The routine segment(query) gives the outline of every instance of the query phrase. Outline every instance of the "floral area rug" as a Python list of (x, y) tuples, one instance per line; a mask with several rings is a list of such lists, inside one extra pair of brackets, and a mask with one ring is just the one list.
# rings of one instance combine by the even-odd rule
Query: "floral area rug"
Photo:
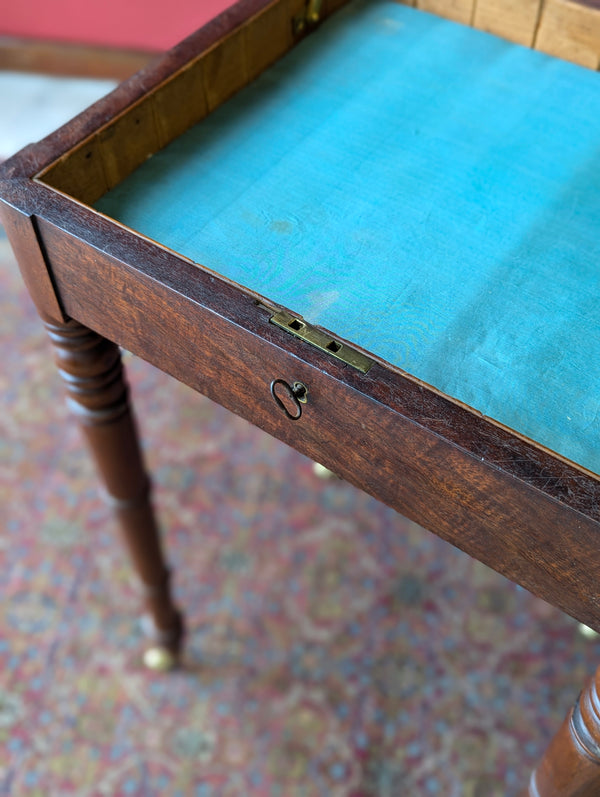
[(0, 403), (0, 794), (15, 797), (384, 797), (511, 797), (527, 780), (529, 770), (600, 658), (600, 645), (581, 638), (576, 623), (342, 481), (316, 479), (309, 461), (134, 357), (126, 359), (175, 581), (177, 600), (186, 611), (189, 633), (182, 669), (164, 676), (145, 671), (136, 584), (75, 426), (69, 421), (44, 334), (2, 234), (0, 238)]

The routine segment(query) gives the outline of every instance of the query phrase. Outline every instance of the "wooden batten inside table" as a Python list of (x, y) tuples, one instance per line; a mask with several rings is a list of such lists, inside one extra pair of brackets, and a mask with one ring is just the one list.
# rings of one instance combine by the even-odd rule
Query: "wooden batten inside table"
[[(92, 204), (112, 188), (121, 182), (148, 158), (203, 119), (287, 52), (311, 30), (311, 23), (304, 21), (307, 8), (304, 0), (275, 0), (199, 55), (108, 124), (66, 153), (37, 176), (40, 181), (86, 204)], [(325, 0), (320, 6), (319, 17), (321, 21), (348, 0)]]

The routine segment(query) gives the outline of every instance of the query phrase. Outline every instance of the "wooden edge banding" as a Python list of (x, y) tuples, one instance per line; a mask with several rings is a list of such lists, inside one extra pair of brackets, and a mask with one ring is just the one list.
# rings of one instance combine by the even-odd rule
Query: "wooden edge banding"
[(19, 266), (21, 273), (30, 295), (42, 319), (51, 322), (64, 322), (66, 318), (38, 235), (35, 218), (0, 200), (0, 217)]
[(202, 119), (207, 113), (206, 93), (204, 87), (204, 70), (202, 61), (197, 59), (159, 86), (152, 95), (152, 107), (158, 145), (160, 149)]
[[(600, 522), (600, 479), (595, 475), (576, 467), (527, 440), (518, 438), (508, 430), (497, 426), (461, 405), (402, 374), (402, 402), (396, 407), (443, 437), (465, 446), (479, 458), (547, 493), (583, 515)], [(247, 326), (255, 316), (248, 318), (244, 309), (241, 316), (233, 314), (234, 309), (249, 304), (260, 307), (257, 297), (251, 297), (224, 278), (199, 268), (191, 262), (140, 237), (125, 228), (116, 229), (113, 222), (83, 206), (75, 206), (66, 227), (60, 211), (61, 197), (42, 185), (33, 186), (48, 195), (44, 219), (40, 219), (40, 234), (54, 253), (52, 265), (56, 271), (60, 260), (65, 260), (62, 249), (86, 234), (90, 245), (104, 258), (105, 254), (126, 263), (138, 263), (136, 271), (144, 273), (152, 284), (159, 282), (169, 286), (176, 294), (185, 293), (193, 302), (214, 308), (217, 313), (231, 318), (234, 323)], [(377, 392), (372, 395), (377, 400), (388, 401), (397, 389), (397, 372), (387, 364), (378, 369)], [(332, 365), (331, 357), (325, 356), (328, 366)], [(61, 242), (61, 228), (66, 232)], [(266, 330), (272, 334), (272, 324)]]
[[(195, 124), (253, 79), (294, 45), (293, 22), (304, 8), (302, 0), (242, 0), (170, 52), (154, 67), (140, 73), (117, 90), (123, 92), (129, 85), (131, 94), (160, 74), (163, 62), (177, 61), (179, 52), (188, 54), (192, 43), (205, 45), (202, 50), (161, 81), (157, 81), (147, 94), (132, 101), (127, 108), (81, 143), (58, 158), (40, 177), (49, 185), (88, 204), (93, 204), (108, 190), (120, 182), (151, 155)], [(408, 4), (479, 28), (594, 68), (600, 64), (600, 10), (596, 1), (578, 2), (571, 0), (411, 0)], [(345, 0), (330, 0), (324, 4), (324, 14), (331, 13)], [(251, 16), (239, 16), (243, 10)]]
[(297, 9), (298, 2), (273, 3), (267, 7), (255, 17), (252, 24), (245, 25), (243, 29), (245, 57), (248, 83), (292, 48), (294, 44), (292, 19), (301, 9)]
[[(117, 175), (126, 176), (157, 146), (163, 146), (201, 118), (293, 46), (290, 22), (304, 7), (303, 0), (241, 0), (168, 52), (153, 62), (43, 141), (25, 148), (0, 166), (0, 177), (31, 177), (54, 163), (46, 178), (49, 184), (85, 202), (95, 202), (110, 186)], [(600, 4), (595, 0), (407, 0), (406, 4), (463, 22), (471, 21), (477, 26), (595, 69), (600, 66)], [(129, 113), (135, 115), (144, 101), (153, 105), (138, 145), (125, 153), (115, 153), (107, 142), (101, 146), (90, 140), (103, 128), (129, 127), (130, 122), (120, 121)], [(331, 13), (348, 0), (327, 0), (323, 7), (324, 15)], [(97, 164), (83, 173), (81, 159), (96, 158)], [(196, 102), (180, 102), (190, 89)], [(169, 128), (155, 120), (173, 118)], [(100, 149), (110, 152), (106, 157), (98, 157)], [(181, 109), (179, 114), (173, 114), (173, 108)], [(143, 97), (148, 91), (153, 100)]]

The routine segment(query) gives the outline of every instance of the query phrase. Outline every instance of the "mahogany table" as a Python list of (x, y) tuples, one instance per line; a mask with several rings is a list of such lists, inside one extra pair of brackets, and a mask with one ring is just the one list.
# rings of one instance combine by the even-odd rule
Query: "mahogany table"
[[(181, 614), (174, 606), (122, 371), (119, 346), (126, 348), (264, 429), (594, 629), (600, 630), (600, 394), (600, 321), (597, 223), (600, 216), (600, 82), (596, 73), (386, 0), (352, 2), (328, 19), (343, 1), (243, 0), (48, 138), (22, 151), (0, 168), (0, 209), (23, 275), (51, 338), (71, 406), (86, 435), (143, 585), (159, 664), (178, 653), (184, 635)], [(528, 795), (587, 797), (600, 794), (600, 674), (588, 684), (532, 778)]]

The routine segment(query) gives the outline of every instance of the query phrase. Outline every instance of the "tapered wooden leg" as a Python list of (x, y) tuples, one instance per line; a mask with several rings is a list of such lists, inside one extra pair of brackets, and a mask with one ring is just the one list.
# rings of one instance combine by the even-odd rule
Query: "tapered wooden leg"
[(74, 321), (63, 325), (45, 324), (55, 349), (57, 366), (66, 385), (69, 405), (78, 420), (95, 459), (104, 487), (106, 498), (117, 515), (122, 534), (143, 588), (147, 615), (146, 625), (154, 639), (154, 649), (145, 656), (148, 665), (165, 670), (177, 656), (182, 642), (183, 628), (181, 615), (173, 603), (169, 587), (169, 574), (163, 555), (157, 526), (150, 501), (150, 487), (138, 442), (135, 424), (128, 397), (128, 389), (124, 379), (119, 347)]
[(560, 730), (551, 743), (544, 757), (532, 776), (529, 789), (523, 797), (599, 797), (600, 793), (600, 667), (594, 676), (585, 687), (572, 711), (568, 715)]

